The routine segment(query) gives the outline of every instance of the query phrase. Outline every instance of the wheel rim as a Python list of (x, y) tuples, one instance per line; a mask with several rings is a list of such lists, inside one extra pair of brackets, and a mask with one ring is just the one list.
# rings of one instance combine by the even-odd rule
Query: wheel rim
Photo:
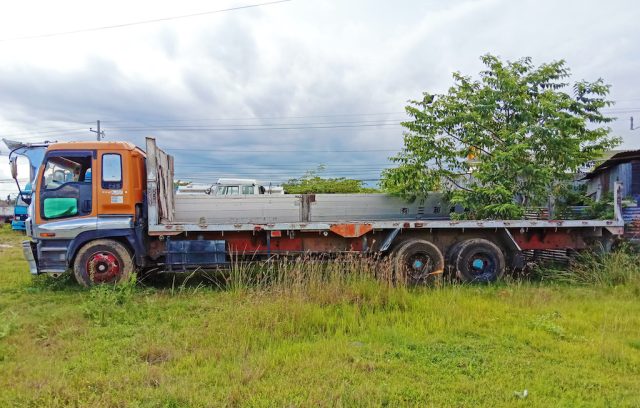
[(112, 281), (119, 276), (121, 270), (119, 261), (113, 253), (106, 251), (102, 251), (92, 255), (87, 262), (87, 270), (90, 280), (96, 283), (103, 283)]
[(427, 253), (419, 252), (408, 257), (406, 261), (406, 268), (407, 274), (412, 282), (418, 282), (426, 280), (430, 276), (435, 264), (434, 260)]
[(492, 279), (496, 273), (496, 261), (488, 254), (479, 252), (472, 255), (469, 259), (469, 266), (468, 270), (471, 271), (472, 275), (474, 276), (474, 280), (479, 281), (483, 281), (488, 279)]

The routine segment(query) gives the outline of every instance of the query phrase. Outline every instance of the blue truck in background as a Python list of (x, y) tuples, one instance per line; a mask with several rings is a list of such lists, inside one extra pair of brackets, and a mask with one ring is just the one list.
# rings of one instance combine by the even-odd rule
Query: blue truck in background
[[(13, 219), (11, 223), (13, 230), (20, 231), (26, 231), (25, 222), (28, 217), (28, 204), (25, 203), (21, 194), (18, 194), (15, 204), (14, 209), (14, 214)], [(27, 184), (23, 193), (27, 198), (31, 196), (31, 185)]]

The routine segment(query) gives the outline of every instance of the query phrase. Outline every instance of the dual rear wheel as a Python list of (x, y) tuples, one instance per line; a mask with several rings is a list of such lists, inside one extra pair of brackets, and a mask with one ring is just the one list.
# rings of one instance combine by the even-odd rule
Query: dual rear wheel
[(412, 285), (428, 284), (444, 273), (445, 265), (462, 281), (473, 283), (484, 283), (493, 282), (501, 277), (505, 269), (505, 258), (501, 249), (491, 241), (479, 238), (462, 241), (453, 245), (447, 252), (446, 259), (438, 248), (431, 242), (424, 240), (411, 240), (401, 244), (394, 252), (394, 268), (397, 277)]

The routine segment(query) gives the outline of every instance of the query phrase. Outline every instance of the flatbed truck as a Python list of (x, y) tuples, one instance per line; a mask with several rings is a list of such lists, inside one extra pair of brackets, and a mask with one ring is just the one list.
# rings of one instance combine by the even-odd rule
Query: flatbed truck
[(225, 268), (238, 258), (269, 259), (280, 255), (317, 254), (336, 256), (353, 253), (389, 257), (397, 274), (402, 274), (410, 283), (421, 284), (448, 270), (464, 282), (489, 282), (500, 278), (504, 272), (522, 265), (524, 251), (552, 249), (580, 250), (599, 243), (603, 248), (623, 234), (624, 226), (618, 185), (615, 196), (615, 218), (609, 220), (454, 220), (448, 215), (453, 210), (438, 193), (410, 202), (383, 194), (290, 194), (217, 197), (209, 195), (174, 194), (174, 158), (161, 150), (153, 138), (147, 138), (145, 150), (127, 142), (72, 142), (32, 145), (9, 141), (12, 176), (17, 180), (16, 156), (23, 155), (30, 159), (32, 191), (26, 228), (29, 239), (22, 244), (32, 274), (59, 275), (71, 269), (81, 286), (123, 282), (137, 269), (178, 272), (202, 268)]

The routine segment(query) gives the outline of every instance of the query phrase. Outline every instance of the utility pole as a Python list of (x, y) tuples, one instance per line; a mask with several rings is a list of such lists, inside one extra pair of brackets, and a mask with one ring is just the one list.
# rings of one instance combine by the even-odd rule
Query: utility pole
[(634, 120), (633, 116), (631, 117), (630, 118), (630, 130), (632, 130), (632, 131), (640, 128), (640, 127), (634, 127)]
[(102, 132), (101, 129), (100, 120), (97, 120), (97, 130), (95, 130), (92, 128), (90, 128), (90, 131), (96, 133), (97, 139), (97, 141), (102, 141), (100, 140), (104, 138), (105, 135), (103, 130)]

